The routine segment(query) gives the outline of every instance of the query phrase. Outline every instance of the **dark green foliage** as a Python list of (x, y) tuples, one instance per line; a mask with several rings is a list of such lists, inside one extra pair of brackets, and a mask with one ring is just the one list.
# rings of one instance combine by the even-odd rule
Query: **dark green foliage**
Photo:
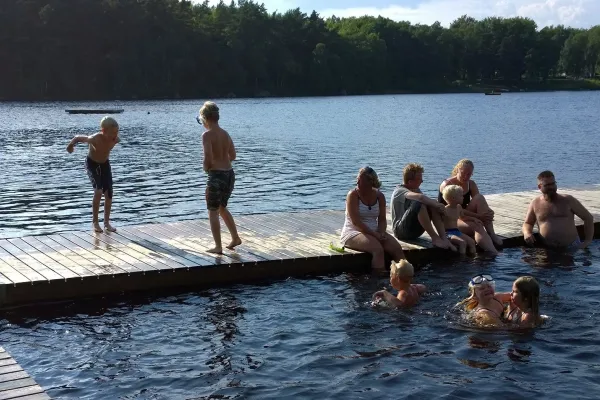
[(600, 60), (600, 25), (585, 31), (561, 26), (538, 29), (534, 21), (524, 18), (488, 18), (478, 21), (464, 15), (447, 28), (437, 23), (430, 26), (398, 22), (380, 17), (336, 18), (322, 19), (315, 11), (309, 16), (298, 9), (269, 14), (264, 6), (247, 0), (212, 6), (178, 0), (1, 0), (0, 8), (0, 99), (97, 99), (182, 98), (277, 95), (315, 95), (379, 93), (399, 91), (429, 91), (451, 87), (452, 82), (518, 82), (524, 79), (540, 82), (563, 73), (576, 77), (593, 77)]

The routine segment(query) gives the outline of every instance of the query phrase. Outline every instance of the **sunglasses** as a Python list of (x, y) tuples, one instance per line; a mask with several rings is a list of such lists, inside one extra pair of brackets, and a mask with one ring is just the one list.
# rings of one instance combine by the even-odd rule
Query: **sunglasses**
[(487, 274), (481, 274), (475, 276), (471, 278), (470, 282), (472, 285), (476, 285), (481, 284), (487, 282), (493, 282), (494, 280), (492, 276)]
[(198, 116), (195, 117), (197, 122), (199, 123), (197, 124), (203, 125), (203, 121), (202, 117)]

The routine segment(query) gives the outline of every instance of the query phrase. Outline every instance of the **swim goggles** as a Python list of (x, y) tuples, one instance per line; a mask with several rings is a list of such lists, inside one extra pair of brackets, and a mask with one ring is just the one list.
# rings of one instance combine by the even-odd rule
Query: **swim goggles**
[(203, 120), (200, 116), (196, 116), (196, 121), (199, 123), (197, 124), (203, 125)]
[(473, 277), (472, 277), (470, 281), (470, 285), (477, 285), (485, 283), (490, 283), (494, 282), (494, 280), (492, 276), (487, 274), (481, 274)]

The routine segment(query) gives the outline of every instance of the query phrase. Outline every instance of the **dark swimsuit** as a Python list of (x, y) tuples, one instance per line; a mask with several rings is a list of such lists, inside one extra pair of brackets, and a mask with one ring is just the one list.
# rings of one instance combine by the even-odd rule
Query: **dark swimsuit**
[(485, 310), (489, 311), (494, 314), (497, 315), (500, 320), (504, 321), (503, 314), (504, 316), (504, 304), (494, 297), (494, 301), (495, 300), (499, 303), (500, 303), (503, 308), (503, 310), (501, 314), (499, 314), (493, 310), (492, 310), (488, 308), (484, 308), (482, 307), (477, 310)]
[[(468, 189), (466, 193), (465, 192), (463, 196), (462, 209), (466, 209), (471, 200), (472, 196), (471, 195), (470, 184), (470, 180), (468, 184)], [(438, 202), (443, 203), (441, 204), (447, 205), (446, 201), (444, 200), (442, 192), (438, 190)]]

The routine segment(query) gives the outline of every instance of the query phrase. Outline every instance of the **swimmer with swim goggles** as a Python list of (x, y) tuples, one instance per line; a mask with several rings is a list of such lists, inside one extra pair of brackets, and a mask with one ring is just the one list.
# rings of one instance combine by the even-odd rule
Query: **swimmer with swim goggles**
[(483, 285), (486, 284), (491, 286), (494, 291), (495, 291), (495, 282), (492, 276), (488, 274), (478, 274), (480, 275), (476, 275), (470, 279), (469, 283), (469, 287), (471, 288), (475, 288), (475, 286)]

